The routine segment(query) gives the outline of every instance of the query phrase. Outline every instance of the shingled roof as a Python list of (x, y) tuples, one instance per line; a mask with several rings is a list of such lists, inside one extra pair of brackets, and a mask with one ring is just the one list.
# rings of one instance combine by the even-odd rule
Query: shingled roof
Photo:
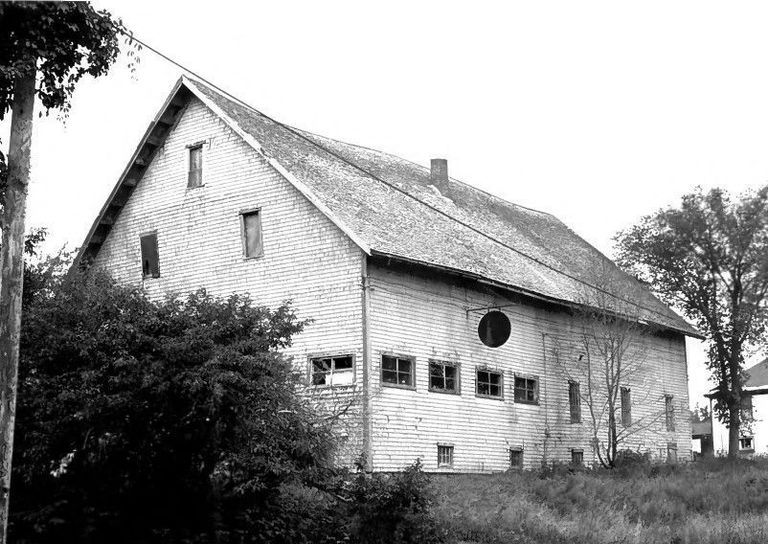
[[(693, 336), (700, 336), (689, 324), (652, 294), (646, 286), (617, 268), (611, 261), (552, 215), (510, 203), (452, 178), (436, 187), (431, 182), (429, 169), (390, 154), (334, 140), (287, 126), (197, 81), (183, 78), (166, 101), (165, 109), (186, 92), (197, 96), (271, 163), (367, 253), (443, 269), (530, 295), (565, 304), (580, 304), (610, 287), (618, 308), (632, 303), (640, 319)], [(98, 218), (81, 251), (81, 255), (95, 256), (106, 233)], [(153, 129), (151, 125), (144, 140), (153, 139)], [(133, 157), (142, 157), (142, 143)], [(99, 216), (108, 215), (109, 201)], [(123, 178), (135, 168), (129, 165)], [(161, 111), (155, 120), (159, 121), (166, 112)], [(119, 181), (113, 196), (121, 191)]]
[(745, 383), (745, 389), (764, 389), (768, 388), (768, 359), (766, 359), (761, 362), (754, 365), (746, 370), (748, 377)]

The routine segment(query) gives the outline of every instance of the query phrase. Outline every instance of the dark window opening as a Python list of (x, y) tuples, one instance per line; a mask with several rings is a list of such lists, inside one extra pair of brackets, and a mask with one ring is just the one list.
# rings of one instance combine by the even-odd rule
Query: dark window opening
[(189, 157), (188, 180), (188, 188), (194, 188), (202, 186), (203, 150), (202, 143), (189, 148)]
[(516, 447), (514, 448), (510, 448), (509, 452), (509, 456), (510, 468), (517, 469), (523, 468), (523, 449), (520, 447)]
[(571, 464), (574, 466), (583, 466), (584, 463), (583, 450), (579, 449), (571, 449)]
[(142, 270), (143, 278), (157, 278), (160, 276), (159, 269), (159, 254), (158, 250), (157, 237), (156, 233), (140, 236)]
[(667, 462), (672, 463), (677, 463), (677, 445), (674, 443), (668, 443), (667, 448)]
[(454, 458), (454, 446), (442, 445), (438, 445), (437, 449), (438, 467), (449, 467), (453, 466)]
[(262, 233), (260, 215), (260, 210), (241, 213), (242, 221), (243, 250), (245, 258), (253, 258), (262, 255)]
[(514, 399), (516, 403), (538, 404), (538, 379), (534, 377), (517, 377), (516, 375), (514, 386)]
[(414, 387), (414, 381), (413, 362), (410, 358), (405, 358), (394, 356), (382, 355), (382, 383), (386, 385), (410, 387)]
[(622, 425), (626, 427), (630, 426), (632, 422), (631, 413), (631, 396), (630, 389), (623, 386), (620, 390), (621, 414), (621, 419)]
[(429, 362), (429, 368), (430, 372), (429, 379), (429, 390), (432, 391), (457, 393), (459, 389), (459, 374), (457, 365), (447, 362), (435, 362)]
[(675, 431), (675, 413), (674, 409), (673, 396), (669, 395), (665, 395), (665, 413), (666, 431)]
[(344, 356), (311, 358), (312, 385), (321, 386), (347, 385), (354, 383), (354, 371), (353, 358), (350, 354)]
[(581, 418), (580, 391), (580, 386), (578, 382), (571, 381), (569, 384), (569, 394), (570, 416), (571, 423), (581, 423)]
[(485, 369), (477, 369), (476, 374), (476, 395), (498, 398), (503, 398), (503, 383), (502, 374), (503, 373)]
[(754, 449), (753, 438), (751, 437), (741, 437), (739, 440), (739, 446), (741, 450), (750, 450)]

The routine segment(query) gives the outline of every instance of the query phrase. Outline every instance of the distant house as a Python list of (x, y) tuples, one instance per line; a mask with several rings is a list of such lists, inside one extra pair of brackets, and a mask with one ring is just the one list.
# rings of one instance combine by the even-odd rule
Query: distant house
[[(743, 389), (741, 435), (739, 439), (739, 453), (747, 455), (755, 454), (768, 455), (768, 359), (767, 359), (745, 370), (748, 376)], [(729, 428), (713, 416), (712, 432), (715, 454), (720, 455), (727, 455), (729, 444)], [(710, 407), (714, 404), (711, 395), (707, 395), (710, 399)]]
[(697, 421), (692, 423), (692, 434), (694, 458), (698, 454), (705, 456), (712, 456), (714, 452), (713, 448), (712, 431), (712, 419), (710, 418), (703, 421)]
[(492, 471), (535, 466), (544, 461), (588, 462), (594, 459), (591, 437), (581, 407), (583, 386), (554, 371), (548, 356), (554, 339), (575, 335), (574, 314), (602, 270), (610, 276), (613, 295), (638, 307), (638, 319), (657, 330), (648, 340), (647, 372), (622, 384), (622, 423), (656, 413), (666, 414), (625, 444), (666, 456), (690, 458), (691, 421), (681, 415), (688, 406), (685, 336), (698, 334), (685, 321), (552, 215), (510, 203), (449, 177), (447, 161), (434, 158), (430, 169), (372, 149), (344, 143), (287, 126), (199, 82), (182, 77), (168, 96), (94, 223), (77, 257), (80, 263), (108, 269), (119, 281), (141, 285), (153, 298), (203, 287), (213, 294), (247, 293), (260, 304), (275, 306), (290, 298), (300, 316), (314, 320), (287, 350), (311, 390), (329, 403), (349, 403), (346, 415), (348, 456), (365, 452), (375, 470), (398, 470), (420, 457), (429, 471)]

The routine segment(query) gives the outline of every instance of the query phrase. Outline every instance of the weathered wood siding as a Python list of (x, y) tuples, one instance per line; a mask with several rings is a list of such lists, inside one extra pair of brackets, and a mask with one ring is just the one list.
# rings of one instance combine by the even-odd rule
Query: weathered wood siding
[[(249, 294), (256, 303), (274, 307), (291, 299), (299, 317), (314, 319), (285, 351), (303, 371), (307, 370), (307, 356), (317, 353), (355, 354), (357, 386), (336, 389), (333, 394), (345, 399), (358, 396), (362, 376), (361, 273), (362, 253), (356, 245), (258, 154), (197, 99), (193, 98), (162, 148), (158, 152), (119, 217), (95, 260), (95, 265), (105, 267), (121, 282), (142, 285), (151, 296), (159, 297), (169, 293), (186, 293), (203, 287), (214, 295), (225, 296), (234, 293)], [(263, 256), (253, 259), (244, 259), (239, 212), (260, 208), (263, 237)], [(142, 280), (140, 235), (157, 231), (160, 277)], [(203, 187), (187, 189), (188, 145), (203, 141)], [(359, 435), (359, 407), (357, 402), (349, 420), (357, 425), (354, 435)]]
[[(387, 267), (370, 265), (371, 311), (369, 332), (372, 346), (372, 457), (375, 470), (398, 470), (420, 457), (428, 471), (497, 471), (509, 468), (509, 447), (523, 447), (525, 467), (537, 466), (544, 459), (570, 462), (572, 448), (582, 448), (586, 464), (593, 459), (586, 406), (582, 403), (583, 424), (570, 424), (567, 379), (544, 354), (550, 353), (552, 339), (576, 338), (574, 319), (566, 313), (525, 304), (503, 309), (512, 322), (512, 334), (507, 344), (495, 349), (481, 344), (476, 331), (482, 312), (467, 313), (466, 309), (506, 304), (510, 301), (485, 292), (434, 276), (419, 277)], [(676, 432), (666, 432), (664, 417), (656, 417), (650, 428), (634, 436), (624, 446), (651, 451), (656, 456), (665, 455), (668, 442), (676, 442), (678, 459), (690, 458), (690, 423), (685, 411), (688, 406), (687, 372), (683, 337), (649, 339), (645, 376), (629, 382), (633, 392), (633, 419), (663, 414), (665, 394), (674, 396)], [(416, 357), (416, 390), (388, 387), (381, 384), (381, 357), (384, 352)], [(461, 365), (461, 395), (428, 391), (428, 359), (455, 361)], [(504, 371), (504, 401), (475, 396), (475, 367), (483, 365)], [(514, 404), (513, 374), (538, 375), (540, 398), (539, 405)], [(454, 465), (452, 469), (437, 468), (437, 444), (454, 445)]]

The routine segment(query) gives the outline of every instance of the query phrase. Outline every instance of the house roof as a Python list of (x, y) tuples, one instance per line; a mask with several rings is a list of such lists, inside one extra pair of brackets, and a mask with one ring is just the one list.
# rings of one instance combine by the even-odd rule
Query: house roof
[[(452, 178), (438, 188), (431, 184), (429, 169), (390, 154), (342, 142), (284, 125), (237, 100), (229, 97), (200, 82), (182, 78), (164, 107), (174, 104), (174, 96), (187, 92), (198, 97), (261, 154), (369, 255), (379, 255), (451, 271), (527, 294), (566, 304), (581, 304), (609, 293), (617, 312), (629, 303), (639, 319), (693, 336), (700, 336), (687, 322), (654, 296), (646, 286), (619, 269), (606, 257), (552, 215), (513, 204)], [(81, 251), (81, 256), (94, 256), (107, 233), (98, 218)], [(151, 158), (151, 149), (145, 153), (145, 165)], [(146, 139), (152, 139), (153, 128), (151, 124)], [(135, 156), (142, 155), (141, 144)], [(165, 114), (161, 109), (156, 121)], [(109, 201), (101, 213), (109, 209)]]
[(745, 370), (748, 375), (748, 378), (745, 383), (745, 388), (749, 389), (756, 388), (761, 388), (768, 387), (768, 359), (766, 359), (761, 362)]

